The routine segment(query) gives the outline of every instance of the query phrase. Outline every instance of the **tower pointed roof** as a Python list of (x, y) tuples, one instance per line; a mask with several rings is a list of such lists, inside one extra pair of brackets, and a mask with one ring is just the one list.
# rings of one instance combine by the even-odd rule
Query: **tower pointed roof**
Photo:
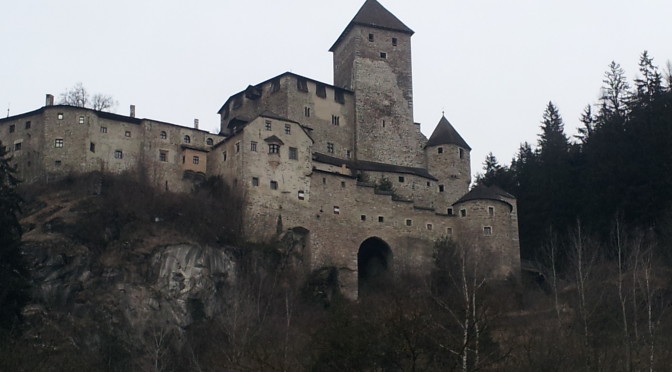
[(443, 115), (429, 139), (425, 147), (433, 146), (450, 144), (459, 146), (464, 148), (468, 150), (472, 149)]
[(364, 26), (400, 32), (412, 35), (414, 32), (384, 7), (377, 0), (366, 0), (366, 1), (330, 49), (330, 52), (334, 50), (348, 32), (356, 25)]

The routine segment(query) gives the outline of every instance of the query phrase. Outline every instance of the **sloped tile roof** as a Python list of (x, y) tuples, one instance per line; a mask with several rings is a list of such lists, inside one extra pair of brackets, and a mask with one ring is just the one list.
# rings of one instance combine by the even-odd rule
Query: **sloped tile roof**
[(406, 174), (410, 174), (437, 181), (437, 179), (429, 173), (426, 169), (422, 168), (409, 167), (368, 161), (357, 161), (342, 159), (319, 153), (313, 153), (313, 160), (319, 162), (332, 165), (340, 166), (345, 165), (349, 168), (356, 170), (371, 171), (397, 173)]
[(468, 201), (477, 200), (494, 200), (503, 202), (512, 206), (509, 199), (515, 199), (514, 196), (504, 191), (500, 188), (496, 186), (492, 186), (478, 185), (471, 190), (465, 195), (453, 204), (454, 205), (464, 202)]
[(450, 144), (459, 146), (464, 148), (468, 150), (472, 149), (443, 115), (429, 139), (425, 147), (433, 146)]

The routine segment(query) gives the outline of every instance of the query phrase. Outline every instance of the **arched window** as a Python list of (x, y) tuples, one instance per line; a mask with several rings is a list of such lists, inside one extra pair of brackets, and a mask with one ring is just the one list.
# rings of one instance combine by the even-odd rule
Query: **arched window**
[(207, 138), (206, 143), (207, 145), (212, 146), (214, 142), (212, 138)]
[(160, 134), (160, 138), (163, 139), (167, 139), (167, 135), (166, 131), (161, 131)]
[(191, 142), (190, 136), (186, 135), (184, 137), (184, 143), (190, 143), (190, 140)]

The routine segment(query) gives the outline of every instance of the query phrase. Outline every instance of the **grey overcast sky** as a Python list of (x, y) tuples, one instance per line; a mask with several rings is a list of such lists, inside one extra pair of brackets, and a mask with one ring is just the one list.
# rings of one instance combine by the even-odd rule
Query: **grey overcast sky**
[[(365, 0), (259, 0), (255, 1), (151, 0), (8, 0), (3, 4), (0, 25), (0, 112), (15, 115), (42, 107), (45, 93), (58, 94), (80, 81), (90, 92), (111, 94), (118, 102), (115, 112), (128, 116), (129, 104), (137, 105), (137, 116), (191, 126), (194, 118), (200, 119), (202, 129), (218, 132), (218, 109), (231, 94), (286, 71), (332, 84), (332, 57), (328, 50)], [(413, 31), (414, 116), (428, 137), (443, 113), (472, 147), (472, 172), (479, 172), (487, 152), (493, 152), (503, 164), (508, 164), (523, 140), (536, 144), (542, 114), (549, 99), (559, 107), (569, 136), (575, 133), (582, 109), (598, 101), (604, 71), (613, 59), (623, 66), (629, 79), (636, 77), (639, 55), (646, 49), (663, 70), (672, 55), (672, 0), (441, 0), (378, 0)]]

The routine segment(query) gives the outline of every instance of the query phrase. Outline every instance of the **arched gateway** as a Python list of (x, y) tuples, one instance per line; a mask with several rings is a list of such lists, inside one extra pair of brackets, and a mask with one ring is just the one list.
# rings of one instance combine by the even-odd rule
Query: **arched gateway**
[(374, 291), (383, 287), (391, 279), (392, 259), (392, 253), (388, 244), (380, 238), (372, 237), (367, 239), (360, 245), (357, 257), (358, 267), (358, 287), (360, 295), (368, 291)]

